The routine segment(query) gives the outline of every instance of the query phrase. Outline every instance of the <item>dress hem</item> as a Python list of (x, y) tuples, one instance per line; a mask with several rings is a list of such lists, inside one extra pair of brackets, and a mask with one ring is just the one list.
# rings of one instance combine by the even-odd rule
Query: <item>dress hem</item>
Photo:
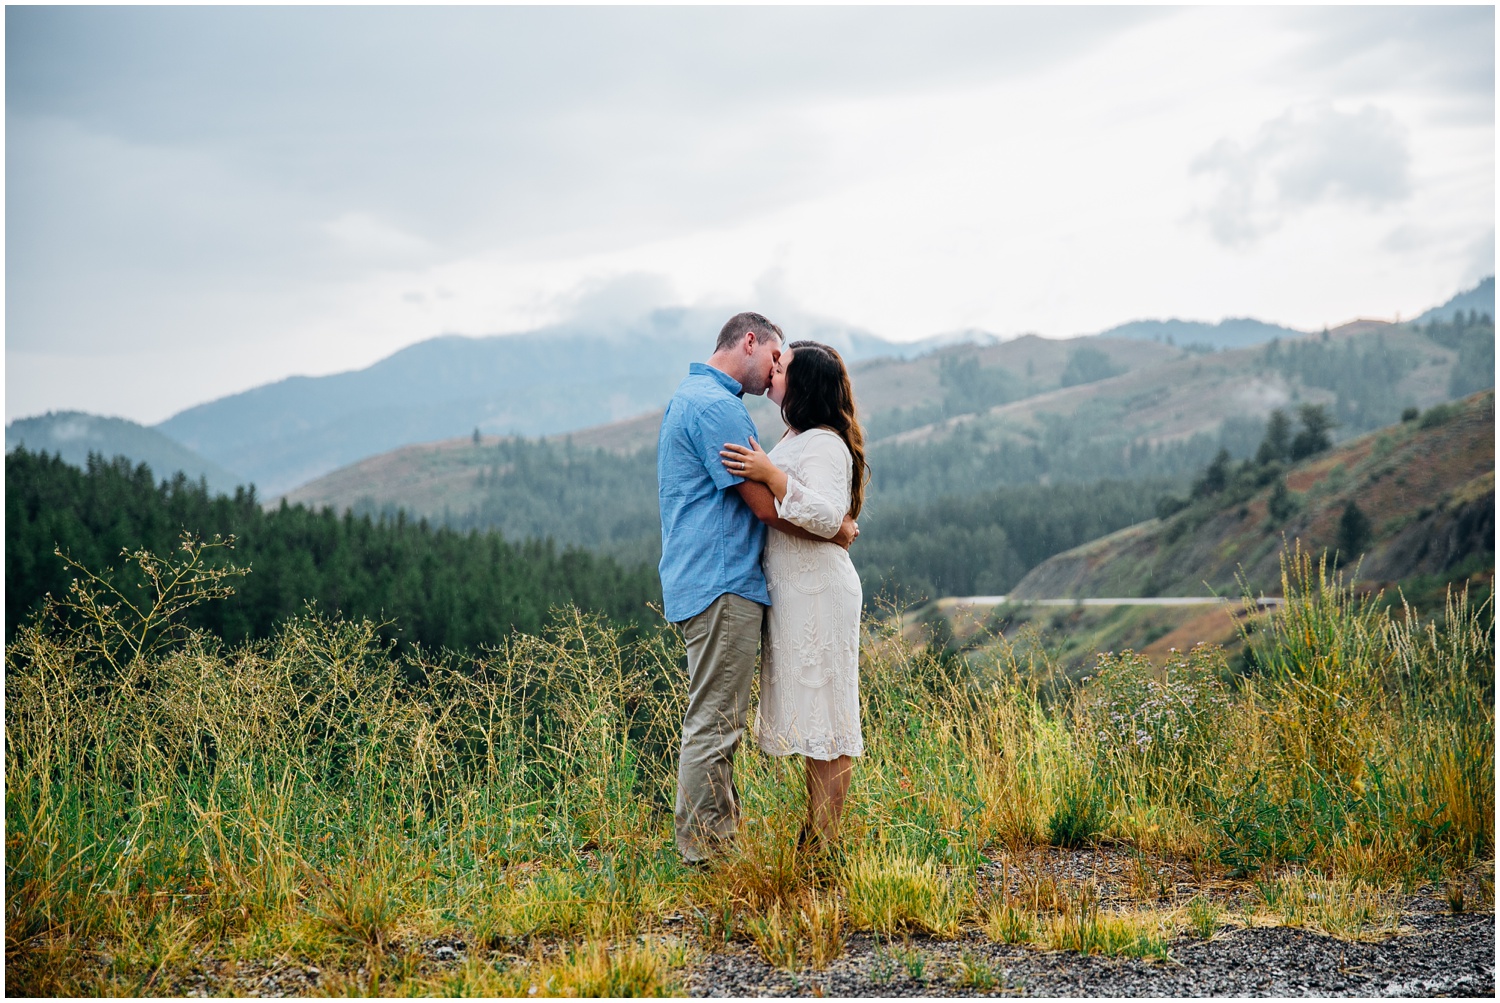
[(788, 748), (784, 746), (778, 746), (779, 752), (758, 744), (760, 751), (775, 758), (783, 758), (794, 755), (799, 755), (824, 762), (846, 756), (853, 758), (862, 757), (864, 750), (862, 745), (857, 751), (841, 751), (835, 752), (831, 755), (817, 755), (799, 748)]

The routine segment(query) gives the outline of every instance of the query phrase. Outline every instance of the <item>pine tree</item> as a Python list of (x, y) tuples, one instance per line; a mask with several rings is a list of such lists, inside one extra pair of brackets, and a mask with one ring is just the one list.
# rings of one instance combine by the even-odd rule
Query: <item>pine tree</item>
[(1368, 518), (1354, 501), (1350, 500), (1346, 505), (1339, 521), (1338, 532), (1338, 550), (1341, 561), (1347, 562), (1365, 553), (1371, 541), (1372, 526)]
[(1278, 478), (1273, 487), (1267, 503), (1268, 514), (1272, 520), (1278, 523), (1283, 522), (1296, 512), (1296, 503), (1289, 492), (1284, 478)]
[(1192, 498), (1201, 498), (1220, 493), (1229, 485), (1229, 467), (1231, 456), (1227, 449), (1221, 448), (1213, 460), (1194, 484), (1192, 490)]
[(1322, 405), (1304, 404), (1299, 409), (1299, 418), (1303, 427), (1292, 442), (1290, 458), (1296, 462), (1331, 448), (1332, 442), (1329, 433), (1334, 424)]
[(1282, 409), (1274, 409), (1268, 417), (1265, 435), (1257, 450), (1255, 460), (1257, 464), (1264, 466), (1274, 462), (1286, 462), (1291, 456), (1292, 427), (1290, 418)]

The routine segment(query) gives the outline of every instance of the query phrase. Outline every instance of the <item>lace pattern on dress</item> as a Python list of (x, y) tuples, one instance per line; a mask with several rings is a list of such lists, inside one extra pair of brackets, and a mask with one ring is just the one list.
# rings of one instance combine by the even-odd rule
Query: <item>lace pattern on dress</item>
[[(847, 552), (841, 548), (771, 530), (762, 561), (773, 603), (766, 618), (762, 651), (761, 698), (756, 721), (757, 744), (770, 755), (800, 754), (819, 759), (861, 755), (864, 749), (859, 714), (858, 647), (862, 589)], [(825, 538), (835, 535), (848, 509), (853, 460), (840, 437), (824, 428), (784, 438), (770, 453), (774, 463), (788, 474), (788, 491), (776, 508), (781, 517)]]

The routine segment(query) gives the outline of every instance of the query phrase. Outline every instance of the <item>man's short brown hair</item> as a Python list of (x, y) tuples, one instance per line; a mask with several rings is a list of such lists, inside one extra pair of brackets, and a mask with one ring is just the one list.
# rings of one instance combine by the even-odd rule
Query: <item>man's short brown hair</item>
[(715, 351), (731, 348), (739, 344), (747, 333), (754, 331), (763, 337), (773, 335), (778, 342), (785, 340), (781, 329), (759, 313), (751, 312), (742, 312), (730, 318), (719, 334)]

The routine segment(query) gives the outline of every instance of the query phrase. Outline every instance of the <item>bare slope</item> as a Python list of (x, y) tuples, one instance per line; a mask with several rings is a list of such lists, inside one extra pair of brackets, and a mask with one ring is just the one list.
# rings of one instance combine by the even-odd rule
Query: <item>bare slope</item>
[[(1335, 393), (1290, 377), (1265, 364), (1265, 346), (1204, 354), (1174, 352), (1153, 366), (1143, 366), (1106, 380), (1063, 388), (905, 431), (889, 440), (898, 443), (932, 442), (948, 438), (962, 430), (978, 438), (1034, 438), (1052, 416), (1087, 415), (1112, 436), (1124, 433), (1152, 444), (1182, 439), (1219, 428), (1225, 420), (1238, 417), (1262, 420), (1274, 409), (1305, 403), (1332, 404)], [(1404, 326), (1374, 321), (1356, 321), (1328, 332), (1328, 345), (1339, 346), (1349, 341), (1362, 348), (1378, 337), (1391, 348), (1421, 357), (1421, 364), (1401, 380), (1396, 396), (1421, 408), (1443, 401), (1456, 354)]]
[(1371, 523), (1371, 538), (1358, 572), (1362, 581), (1388, 582), (1445, 571), (1471, 554), (1494, 553), (1494, 391), (1487, 391), (1409, 422), (1365, 435), (1291, 468), (1285, 479), (1297, 511), (1280, 523), (1269, 515), (1268, 503), (1275, 484), (1268, 484), (1247, 497), (1210, 499), (1169, 518), (1139, 524), (1053, 557), (1033, 570), (1009, 593), (1012, 598), (1067, 598), (1237, 594), (1236, 576), (1242, 574), (1255, 592), (1276, 593), (1282, 541), (1300, 540), (1306, 549), (1337, 548), (1340, 522), (1346, 505), (1353, 500)]

